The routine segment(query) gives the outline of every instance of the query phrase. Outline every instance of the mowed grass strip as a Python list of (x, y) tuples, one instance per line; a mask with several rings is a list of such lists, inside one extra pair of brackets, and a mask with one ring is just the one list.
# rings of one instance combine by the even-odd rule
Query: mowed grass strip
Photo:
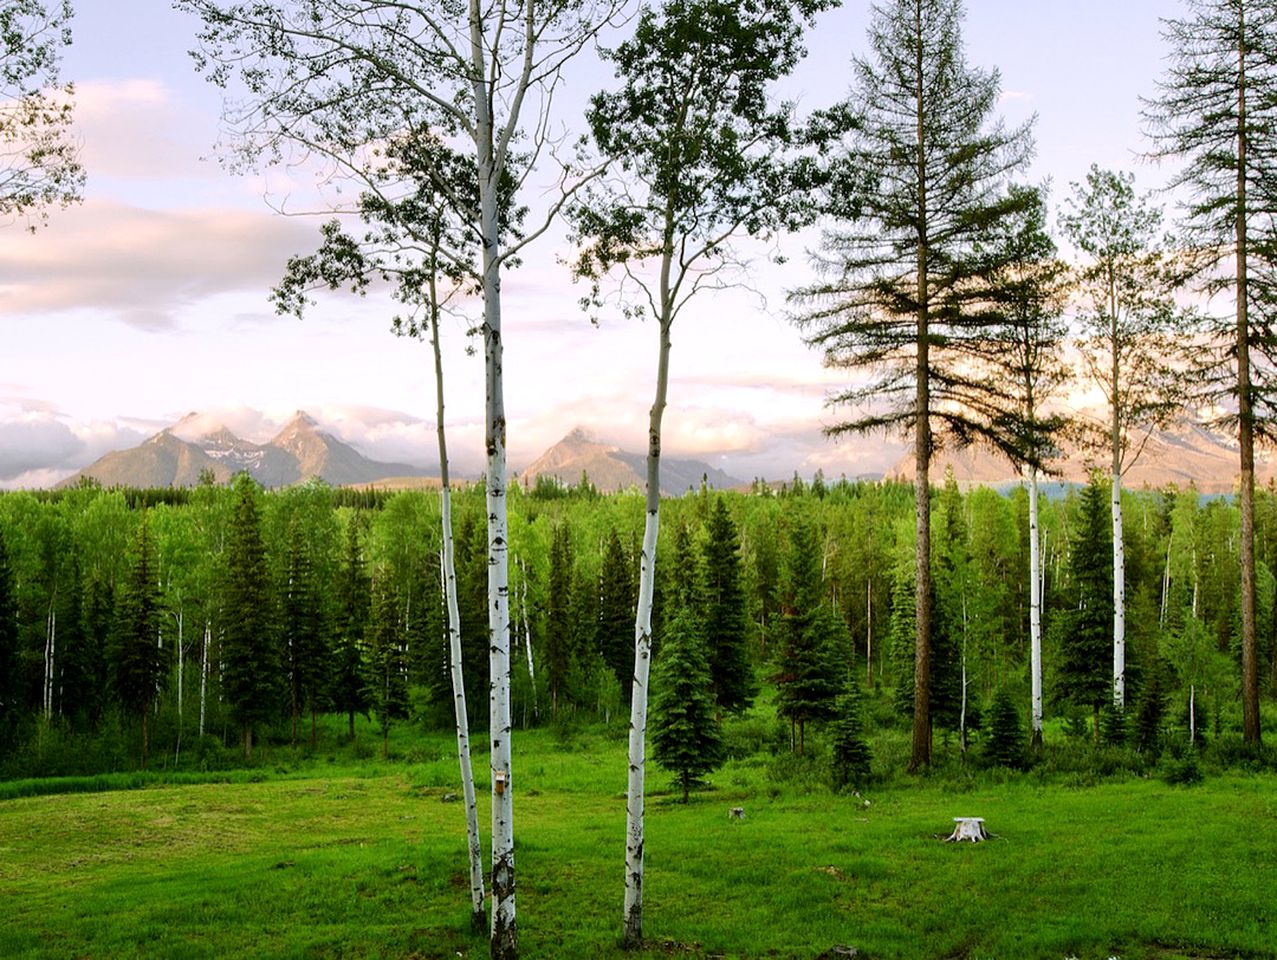
[[(678, 805), (657, 774), (648, 806), (646, 930), (652, 944), (637, 956), (816, 957), (837, 944), (854, 945), (863, 957), (1065, 958), (1277, 957), (1277, 784), (1272, 777), (1228, 775), (1187, 790), (1144, 779), (1074, 790), (1015, 778), (955, 795), (943, 785), (922, 781), (872, 794), (869, 808), (853, 797), (761, 789), (758, 769), (730, 765), (714, 779), (723, 787)], [(337, 776), (21, 798), (0, 803), (0, 957), (49, 958), (378, 957), (486, 957), (486, 942), (469, 932), (463, 812), (460, 803), (445, 803), (434, 764), (371, 777)], [(617, 958), (624, 841), (623, 746), (605, 742), (558, 746), (546, 735), (525, 736), (515, 804), (522, 954), (530, 958)], [(982, 816), (999, 839), (978, 846), (938, 841), (959, 815)], [(729, 806), (745, 806), (744, 821), (728, 819)]]

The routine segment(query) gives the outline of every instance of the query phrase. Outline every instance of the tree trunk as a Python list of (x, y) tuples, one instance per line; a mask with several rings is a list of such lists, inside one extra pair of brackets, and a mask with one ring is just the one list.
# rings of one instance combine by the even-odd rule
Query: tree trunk
[(1246, 177), (1247, 151), (1246, 106), (1246, 43), (1243, 5), (1239, 5), (1238, 163), (1235, 232), (1238, 392), (1241, 538), (1240, 543), (1241, 590), (1243, 735), (1246, 743), (1258, 745), (1261, 737), (1259, 708), (1254, 541), (1254, 437), (1253, 404), (1250, 368), (1248, 310), (1248, 257)]
[(929, 321), (927, 192), (923, 86), (925, 78), (922, 56), (923, 36), (921, 9), (919, 5), (915, 10), (915, 35), (916, 123), (918, 167), (918, 209), (919, 214), (917, 268), (917, 349), (915, 414), (916, 616), (914, 706), (910, 771), (914, 772), (929, 764), (931, 757), (930, 715), (931, 621), (930, 516), (929, 468), (932, 450), (929, 393)]
[(1195, 685), (1190, 683), (1189, 712), (1189, 721), (1190, 743), (1195, 745), (1196, 741), (1195, 702)]
[(1121, 500), (1121, 484), (1120, 453), (1115, 450), (1112, 477), (1111, 502), (1113, 547), (1113, 593), (1114, 615), (1113, 676), (1113, 701), (1118, 710), (1125, 709), (1125, 588), (1123, 526)]
[(348, 711), (348, 739), (353, 742), (355, 738), (355, 712), (353, 709)]
[(874, 675), (872, 655), (873, 649), (872, 610), (872, 579), (867, 579), (866, 635), (867, 684), (871, 690), (873, 686)]
[(245, 723), (242, 729), (242, 733), (244, 756), (246, 760), (251, 760), (253, 744), (253, 732), (251, 723)]
[(202, 739), (205, 732), (206, 706), (206, 694), (209, 660), (209, 645), (211, 637), (211, 624), (206, 620), (201, 653), (200, 684), (199, 734)]
[(141, 725), (142, 739), (141, 769), (147, 769), (149, 754), (149, 721), (150, 705), (148, 704), (142, 713), (142, 721)]
[(1030, 602), (1032, 728), (1031, 745), (1035, 748), (1041, 748), (1043, 739), (1043, 701), (1042, 678), (1040, 548), (1039, 541), (1038, 488), (1037, 469), (1030, 466), (1029, 483), (1029, 498)]
[(657, 381), (654, 401), (650, 411), (646, 486), (646, 517), (641, 557), (639, 598), (636, 612), (634, 674), (631, 691), (631, 716), (629, 736), (626, 855), (623, 942), (627, 948), (638, 947), (642, 941), (642, 893), (644, 866), (645, 744), (651, 649), (651, 617), (654, 591), (656, 551), (659, 531), (661, 428), (667, 396), (671, 322), (669, 277), (672, 260), (668, 247), (662, 263), (661, 286), (663, 313), (660, 319)]
[(527, 595), (528, 577), (526, 565), (522, 566), (523, 578), (521, 593), (521, 614), (523, 629), (525, 650), (531, 691), (533, 719), (534, 723), (539, 723), (539, 711), (538, 696), (533, 655), (531, 647), (531, 638), (530, 623), (527, 610)]

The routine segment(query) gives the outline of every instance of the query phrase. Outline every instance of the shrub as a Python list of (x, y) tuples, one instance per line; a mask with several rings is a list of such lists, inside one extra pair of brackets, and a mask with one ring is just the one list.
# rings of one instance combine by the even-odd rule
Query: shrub
[(1026, 738), (1019, 712), (1007, 691), (1001, 689), (995, 696), (990, 709), (989, 729), (984, 751), (984, 758), (988, 764), (1016, 769), (1021, 768), (1024, 764)]

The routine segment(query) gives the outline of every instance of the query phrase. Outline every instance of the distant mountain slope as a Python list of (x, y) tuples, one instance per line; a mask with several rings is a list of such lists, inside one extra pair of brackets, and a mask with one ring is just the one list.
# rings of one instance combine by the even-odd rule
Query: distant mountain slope
[[(612, 492), (633, 486), (643, 489), (646, 481), (646, 455), (623, 451), (614, 445), (602, 443), (578, 426), (519, 473), (524, 485), (531, 486), (539, 475), (552, 476), (567, 484), (576, 484), (584, 473), (600, 491)], [(740, 481), (701, 461), (665, 456), (661, 459), (661, 490), (665, 495), (678, 495), (690, 488), (699, 488), (703, 477), (712, 489), (726, 489), (742, 485)]]
[[(1185, 422), (1165, 430), (1156, 430), (1149, 437), (1137, 461), (1124, 475), (1124, 485), (1129, 488), (1160, 488), (1172, 483), (1181, 488), (1194, 484), (1200, 493), (1227, 494), (1233, 491), (1239, 472), (1237, 451), (1231, 438), (1197, 423)], [(972, 446), (962, 449), (945, 449), (938, 454), (930, 469), (933, 480), (939, 482), (947, 468), (951, 467), (959, 484), (998, 486), (1018, 482), (1021, 478), (1005, 458), (984, 447)], [(1107, 457), (1071, 447), (1055, 465), (1063, 481), (1086, 484), (1090, 464), (1107, 471)], [(900, 459), (887, 475), (902, 479), (913, 479), (914, 456), (910, 453)], [(1257, 457), (1256, 472), (1257, 482), (1264, 483), (1277, 474), (1277, 466), (1270, 459)]]
[(192, 414), (133, 448), (109, 453), (59, 485), (75, 485), (81, 476), (89, 476), (108, 486), (162, 487), (196, 485), (202, 471), (209, 470), (217, 482), (224, 482), (245, 469), (265, 487), (279, 487), (317, 476), (333, 486), (366, 485), (388, 478), (425, 478), (430, 472), (407, 464), (375, 462), (322, 429), (312, 417), (299, 411), (268, 444), (258, 444), (242, 439), (222, 425), (205, 425), (198, 414)]

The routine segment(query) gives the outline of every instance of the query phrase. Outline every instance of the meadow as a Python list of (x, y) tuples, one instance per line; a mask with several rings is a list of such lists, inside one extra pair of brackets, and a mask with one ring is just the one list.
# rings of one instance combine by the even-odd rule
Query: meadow
[[(684, 806), (662, 772), (653, 776), (648, 818), (645, 950), (627, 954), (619, 948), (624, 822), (624, 736), (602, 726), (576, 731), (541, 729), (516, 734), (515, 770), (519, 937), (525, 958), (835, 957), (843, 946), (866, 958), (1277, 958), (1277, 775), (1260, 770), (1222, 769), (1186, 787), (1118, 768), (1102, 776), (1052, 769), (1015, 773), (941, 761), (928, 777), (890, 776), (860, 795), (833, 792), (820, 780), (821, 759), (741, 750)], [(256, 767), (22, 781), (0, 783), (0, 958), (451, 958), (487, 956), (487, 940), (469, 930), (464, 824), (450, 737), (405, 726), (394, 731), (388, 761), (371, 749), (376, 732), (363, 726), (354, 748), (343, 744), (335, 717), (315, 750), (278, 746), (262, 751)], [(979, 845), (942, 843), (954, 816), (983, 816), (996, 839)], [(875, 744), (878, 757), (906, 748), (888, 738)]]

